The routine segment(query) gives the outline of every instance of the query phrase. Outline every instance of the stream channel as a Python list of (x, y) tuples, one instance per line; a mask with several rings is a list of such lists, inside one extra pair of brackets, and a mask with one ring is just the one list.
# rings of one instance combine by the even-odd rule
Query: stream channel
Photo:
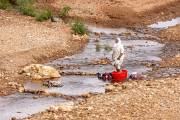
[[(153, 69), (145, 65), (148, 63), (157, 63), (162, 60), (160, 56), (164, 45), (157, 42), (149, 35), (136, 32), (123, 28), (115, 29), (104, 28), (89, 26), (90, 34), (90, 38), (88, 43), (82, 52), (74, 55), (63, 58), (61, 58), (46, 64), (62, 70), (67, 73), (69, 72), (80, 73), (84, 72), (91, 73), (95, 73), (99, 72), (101, 73), (108, 72), (112, 72), (115, 68), (110, 64), (102, 64), (101, 61), (104, 60), (111, 60), (112, 51), (111, 48), (116, 38), (120, 37), (125, 48), (125, 57), (123, 65), (123, 68), (128, 70), (129, 74), (133, 72), (136, 72), (144, 74), (149, 74), (147, 73)], [(67, 105), (72, 103), (72, 101), (61, 97), (45, 96), (27, 93), (16, 93), (8, 96), (0, 97), (0, 120), (8, 120), (13, 117), (19, 118), (23, 118), (39, 112), (43, 111), (51, 106), (63, 104)], [(42, 83), (36, 83), (29, 81), (24, 85), (26, 90), (44, 90), (49, 93), (62, 94), (68, 96), (80, 96), (88, 93), (92, 93), (96, 94), (101, 93), (105, 93), (105, 86), (107, 83), (99, 80), (95, 75), (64, 75), (56, 81), (62, 81), (63, 87), (52, 87), (48, 88), (42, 85)]]

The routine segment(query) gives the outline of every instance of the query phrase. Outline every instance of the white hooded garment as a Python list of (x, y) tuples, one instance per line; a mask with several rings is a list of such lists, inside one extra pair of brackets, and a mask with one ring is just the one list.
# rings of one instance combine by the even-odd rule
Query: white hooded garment
[(112, 62), (113, 65), (115, 66), (116, 70), (120, 70), (121, 68), (122, 62), (123, 64), (124, 56), (124, 47), (121, 42), (121, 39), (119, 38), (117, 38), (116, 42), (113, 47), (113, 51), (112, 58), (113, 61)]

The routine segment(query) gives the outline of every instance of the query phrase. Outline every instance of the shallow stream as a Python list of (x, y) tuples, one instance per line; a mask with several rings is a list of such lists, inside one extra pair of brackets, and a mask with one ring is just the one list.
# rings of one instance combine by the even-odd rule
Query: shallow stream
[[(126, 56), (123, 64), (123, 68), (128, 70), (129, 74), (133, 72), (137, 72), (139, 73), (146, 74), (153, 69), (146, 65), (152, 63), (157, 63), (161, 61), (160, 54), (162, 53), (162, 49), (164, 45), (157, 42), (151, 40), (143, 34), (133, 32), (124, 28), (120, 29), (113, 29), (103, 28), (89, 27), (90, 32), (91, 30), (89, 42), (81, 53), (71, 56), (63, 58), (58, 59), (52, 62), (47, 64), (67, 73), (69, 72), (80, 73), (84, 72), (87, 73), (95, 73), (100, 72), (102, 73), (107, 72), (111, 72), (115, 69), (110, 63), (106, 61), (111, 61), (112, 50), (111, 49), (115, 39), (118, 37), (122, 38), (122, 42), (126, 50), (125, 55)], [(31, 94), (24, 94), (17, 93), (11, 96), (0, 97), (0, 120), (8, 120), (12, 117), (23, 118), (35, 113), (42, 111), (53, 105), (64, 104), (70, 101), (59, 97), (51, 97), (39, 96)], [(65, 75), (58, 80), (63, 82), (63, 87), (57, 87), (48, 88), (43, 86), (42, 83), (36, 83), (29, 81), (24, 85), (26, 90), (44, 90), (50, 93), (62, 94), (69, 96), (78, 96), (83, 95), (89, 93), (105, 93), (105, 85), (108, 83), (98, 80), (97, 76), (91, 75)], [(101, 61), (106, 60), (103, 62)]]

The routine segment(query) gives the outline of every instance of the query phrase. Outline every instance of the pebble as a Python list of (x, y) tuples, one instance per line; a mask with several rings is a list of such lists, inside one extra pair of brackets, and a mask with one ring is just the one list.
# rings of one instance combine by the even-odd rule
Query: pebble
[(25, 88), (23, 87), (19, 87), (18, 90), (21, 94), (22, 93), (25, 91)]
[(114, 90), (115, 90), (115, 86), (114, 86), (110, 84), (111, 85), (107, 85), (105, 89), (105, 92), (110, 92)]
[(16, 117), (12, 117), (11, 120), (17, 120)]
[(91, 96), (91, 94), (89, 93), (85, 93), (87, 94), (83, 94), (82, 97), (86, 98), (90, 98)]
[(11, 86), (11, 87), (16, 89), (21, 86), (21, 85), (16, 82), (10, 82), (7, 84)]
[(56, 112), (60, 110), (65, 112), (72, 111), (72, 110), (74, 107), (74, 103), (73, 102), (69, 102), (67, 103), (55, 106), (50, 107), (48, 110), (50, 112)]
[(33, 99), (38, 99), (38, 97), (37, 96), (33, 96)]
[(63, 86), (61, 81), (45, 81), (43, 84), (43, 86), (52, 87), (62, 87)]

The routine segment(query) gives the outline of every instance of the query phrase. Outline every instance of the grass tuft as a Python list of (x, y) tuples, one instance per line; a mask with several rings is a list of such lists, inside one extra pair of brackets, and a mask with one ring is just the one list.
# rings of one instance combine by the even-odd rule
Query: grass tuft
[(38, 14), (37, 12), (36, 19), (36, 20), (41, 22), (47, 20), (52, 17), (52, 12), (49, 10), (44, 10), (40, 11)]
[(32, 6), (20, 6), (19, 9), (20, 12), (24, 15), (35, 17), (36, 15), (36, 9)]
[(20, 12), (25, 15), (34, 17), (36, 14), (36, 8), (34, 6), (35, 1), (33, 0), (17, 0), (17, 3), (19, 11)]
[(64, 6), (62, 10), (60, 12), (60, 17), (64, 17), (68, 16), (69, 12), (71, 9), (69, 6)]
[(87, 30), (84, 24), (85, 23), (83, 23), (80, 21), (76, 21), (71, 24), (71, 28), (76, 36), (77, 34), (83, 36), (81, 35), (87, 34)]
[(37, 1), (34, 0), (17, 0), (16, 2), (18, 6), (21, 6), (32, 5)]

